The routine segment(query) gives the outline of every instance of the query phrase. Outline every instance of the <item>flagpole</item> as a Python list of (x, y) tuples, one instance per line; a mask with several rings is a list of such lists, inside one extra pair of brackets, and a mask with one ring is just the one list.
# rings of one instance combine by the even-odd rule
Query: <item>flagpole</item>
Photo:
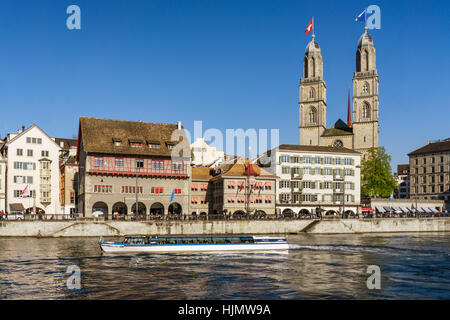
[(312, 28), (312, 32), (313, 30), (312, 35), (312, 39), (316, 38), (315, 37), (315, 32), (314, 28), (315, 30), (314, 25), (314, 17), (312, 17), (312, 23), (313, 21)]

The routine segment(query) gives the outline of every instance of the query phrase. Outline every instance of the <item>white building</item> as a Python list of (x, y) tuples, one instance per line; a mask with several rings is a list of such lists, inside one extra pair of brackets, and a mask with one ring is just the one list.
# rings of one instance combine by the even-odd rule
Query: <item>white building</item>
[(410, 174), (409, 164), (401, 164), (397, 166), (397, 172), (394, 176), (395, 179), (398, 185), (397, 198), (404, 199), (409, 199), (410, 197), (409, 191), (410, 187), (409, 178)]
[(207, 144), (203, 138), (197, 138), (191, 145), (191, 149), (193, 156), (193, 160), (190, 164), (197, 166), (210, 166), (214, 167), (218, 165), (223, 162), (225, 157), (223, 151), (216, 150), (216, 147), (212, 147)]
[[(60, 214), (59, 187), (59, 154), (60, 148), (51, 137), (50, 137), (36, 125), (32, 125), (26, 131), (24, 127), (16, 133), (11, 133), (6, 136), (5, 143), (0, 152), (5, 157), (7, 162), (6, 179), (6, 209), (8, 212), (18, 210), (25, 210), (30, 213), (35, 205), (37, 213), (54, 214)], [(27, 188), (31, 191), (29, 196), (22, 196), (22, 192)]]
[(334, 147), (299, 145), (282, 145), (269, 151), (259, 158), (258, 162), (279, 177), (276, 192), (276, 204), (278, 213), (286, 215), (320, 213), (327, 214), (343, 213), (352, 214), (360, 213), (360, 168), (361, 154), (351, 149)]
[[(6, 192), (6, 158), (5, 160), (1, 153), (0, 152), (0, 212), (6, 212), (6, 206), (5, 202)], [(3, 145), (3, 141), (1, 139), (0, 142), (0, 151)]]

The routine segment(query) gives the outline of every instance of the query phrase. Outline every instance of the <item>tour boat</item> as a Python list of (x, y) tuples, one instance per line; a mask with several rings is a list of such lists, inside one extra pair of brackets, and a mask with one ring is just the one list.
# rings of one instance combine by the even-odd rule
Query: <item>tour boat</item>
[(164, 252), (209, 251), (233, 251), (280, 250), (285, 250), (289, 248), (287, 238), (283, 237), (267, 237), (245, 236), (125, 236), (124, 240), (120, 242), (104, 242), (101, 238), (98, 244), (104, 252), (128, 252), (147, 253)]

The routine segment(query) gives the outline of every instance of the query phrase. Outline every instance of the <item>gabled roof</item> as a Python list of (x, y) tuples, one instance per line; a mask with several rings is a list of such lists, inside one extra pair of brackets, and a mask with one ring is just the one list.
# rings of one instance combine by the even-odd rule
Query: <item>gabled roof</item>
[(353, 135), (353, 133), (351, 132), (340, 129), (335, 128), (325, 129), (321, 136), (323, 137), (330, 136), (340, 136), (349, 135)]
[(450, 151), (450, 139), (444, 139), (446, 140), (430, 143), (408, 154), (408, 156), (415, 155), (430, 153), (435, 153), (439, 152)]
[[(221, 176), (243, 176), (243, 177), (247, 176), (247, 169), (249, 164), (248, 159), (238, 158), (234, 163), (230, 164), (226, 164), (218, 167), (216, 170), (221, 170)], [(260, 167), (256, 164), (252, 164), (253, 172), (255, 176), (260, 177), (277, 178), (277, 176), (272, 174)]]
[(13, 138), (4, 144), (7, 146), (9, 146), (9, 145), (20, 137), (22, 136), (33, 128), (37, 128), (39, 130), (60, 149), (61, 149), (59, 145), (57, 145), (55, 141), (43, 131), (40, 127), (35, 124), (32, 125), (23, 131), (19, 133)]
[[(176, 145), (178, 141), (172, 141), (172, 135), (178, 128), (177, 124), (155, 123), (105, 119), (96, 118), (80, 117), (79, 138), (79, 145), (81, 139), (84, 151), (94, 153), (136, 155), (171, 156), (172, 152), (168, 145)], [(190, 157), (190, 151), (189, 142), (182, 127), (181, 133), (183, 140), (187, 145), (186, 149), (188, 153), (185, 157)], [(159, 142), (159, 148), (150, 148), (146, 143), (154, 143)], [(142, 147), (132, 147), (131, 142), (138, 142), (142, 143)], [(119, 146), (114, 143), (116, 140), (121, 142)]]
[(55, 142), (61, 147), (61, 143), (62, 141), (63, 145), (62, 149), (67, 151), (68, 150), (72, 147), (76, 147), (77, 145), (77, 139), (58, 138), (55, 138)]

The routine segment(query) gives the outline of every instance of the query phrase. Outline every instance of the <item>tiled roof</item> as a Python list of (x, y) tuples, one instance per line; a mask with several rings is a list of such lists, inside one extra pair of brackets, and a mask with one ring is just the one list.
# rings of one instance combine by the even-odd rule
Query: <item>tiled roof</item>
[(450, 139), (446, 139), (446, 140), (430, 143), (408, 154), (408, 156), (421, 154), (432, 153), (448, 151), (450, 151)]
[[(220, 166), (219, 169), (222, 169), (222, 176), (246, 176), (246, 170), (248, 166), (248, 159), (246, 159), (238, 158), (234, 164), (228, 164), (224, 166)], [(266, 177), (277, 178), (277, 176), (272, 174), (269, 172), (260, 167), (256, 164), (252, 164), (252, 166), (256, 174), (256, 176), (261, 177)]]
[(193, 180), (197, 179), (204, 180), (208, 180), (211, 178), (212, 178), (211, 172), (211, 168), (209, 167), (200, 166), (198, 167), (194, 167), (193, 166), (191, 175)]
[(77, 145), (77, 139), (58, 138), (55, 138), (55, 142), (61, 147), (61, 142), (63, 142), (63, 146), (62, 149), (64, 150), (68, 150), (72, 147), (76, 147)]
[(300, 145), (290, 145), (284, 144), (279, 146), (279, 150), (301, 151), (325, 152), (334, 153), (345, 153), (360, 154), (360, 153), (354, 150), (342, 147), (332, 147), (322, 146)]
[[(169, 145), (176, 145), (178, 141), (172, 141), (172, 134), (176, 132), (177, 128), (177, 124), (154, 123), (104, 119), (83, 117), (80, 117), (80, 137), (82, 140), (83, 147), (86, 152), (97, 153), (160, 156), (172, 156), (173, 150), (169, 149)], [(185, 149), (189, 158), (190, 154), (190, 146), (185, 134), (183, 128), (180, 133), (187, 148), (176, 148), (182, 152), (179, 156), (183, 155), (182, 149)], [(148, 143), (159, 143), (159, 148), (149, 148)], [(131, 147), (132, 142), (141, 143), (142, 147)], [(116, 145), (115, 141), (120, 141), (120, 146)]]
[(337, 136), (350, 135), (354, 134), (352, 132), (343, 130), (342, 129), (334, 128), (330, 128), (325, 130), (322, 135), (323, 137), (330, 136)]

